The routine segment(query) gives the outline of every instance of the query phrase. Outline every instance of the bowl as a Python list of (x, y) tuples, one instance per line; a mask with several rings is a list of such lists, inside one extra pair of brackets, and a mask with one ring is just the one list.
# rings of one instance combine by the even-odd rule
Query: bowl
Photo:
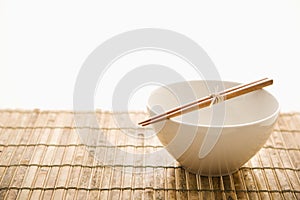
[[(202, 175), (211, 176), (216, 176), (227, 175), (235, 172), (253, 156), (259, 151), (269, 137), (277, 120), (279, 113), (279, 104), (275, 97), (265, 90), (261, 89), (226, 101), (222, 101), (214, 105), (159, 122), (152, 124), (158, 138), (172, 156), (188, 171)], [(153, 91), (149, 97), (147, 108), (150, 116), (156, 115), (178, 106), (195, 100), (208, 95), (213, 92), (218, 91), (238, 85), (240, 83), (226, 81), (202, 80), (175, 83), (160, 87)]]

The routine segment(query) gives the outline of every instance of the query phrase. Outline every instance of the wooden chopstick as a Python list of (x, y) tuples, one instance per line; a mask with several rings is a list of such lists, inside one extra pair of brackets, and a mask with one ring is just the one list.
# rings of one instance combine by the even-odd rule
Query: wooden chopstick
[[(183, 109), (193, 105), (196, 103), (198, 103), (202, 102), (211, 98), (211, 95), (206, 96), (196, 101), (188, 103), (182, 106), (179, 106), (168, 111), (164, 113), (160, 114), (148, 119), (143, 121), (137, 124), (139, 124), (140, 125), (144, 123), (146, 123), (155, 119), (162, 117), (166, 115), (174, 112), (174, 111)], [(224, 94), (237, 89), (242, 88), (249, 85), (262, 81), (267, 79), (268, 78), (264, 78), (250, 83), (242, 84), (238, 85), (234, 87), (229, 88), (221, 92), (220, 91), (220, 95), (224, 95)]]
[[(155, 116), (139, 123), (139, 125), (145, 126), (154, 123), (183, 114), (202, 108), (209, 106), (212, 104), (213, 99), (211, 95), (210, 95), (193, 102), (189, 103), (170, 110), (164, 113)], [(244, 84), (239, 85), (225, 90), (219, 93), (218, 95), (222, 96), (223, 99), (226, 100), (245, 94), (262, 88), (267, 86), (273, 84), (273, 80), (271, 79), (265, 78), (250, 83)]]

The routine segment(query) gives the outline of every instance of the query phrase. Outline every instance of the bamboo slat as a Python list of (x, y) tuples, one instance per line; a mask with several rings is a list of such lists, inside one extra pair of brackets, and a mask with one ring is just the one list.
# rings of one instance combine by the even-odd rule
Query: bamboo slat
[[(142, 128), (135, 124), (146, 117), (145, 112), (115, 113), (97, 111), (96, 113), (78, 113), (86, 122), (77, 128), (74, 119), (74, 113), (70, 111), (11, 110), (0, 110), (0, 199), (285, 199), (300, 199), (300, 113), (282, 113), (271, 136), (262, 149), (238, 171), (231, 175), (219, 177), (206, 177), (190, 173), (183, 168), (164, 151), (162, 146), (151, 127)], [(84, 130), (87, 135), (84, 141), (89, 144), (85, 146), (79, 138), (78, 130)], [(91, 124), (89, 116), (94, 116), (99, 124)], [(150, 158), (146, 156), (156, 151), (160, 152), (154, 157)]]

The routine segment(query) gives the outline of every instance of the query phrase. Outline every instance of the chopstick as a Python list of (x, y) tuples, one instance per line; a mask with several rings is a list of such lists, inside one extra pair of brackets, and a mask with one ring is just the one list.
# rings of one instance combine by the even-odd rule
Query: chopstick
[[(170, 118), (174, 117), (202, 108), (209, 106), (212, 104), (213, 99), (212, 95), (210, 95), (203, 98), (197, 100), (193, 102), (177, 107), (166, 112), (155, 116), (139, 123), (137, 124), (144, 126), (164, 120)], [(225, 90), (217, 94), (220, 96), (225, 100), (226, 100), (245, 94), (262, 88), (273, 84), (273, 80), (268, 78), (264, 78), (253, 82), (239, 85)]]
[[(141, 122), (138, 124), (140, 125), (144, 123), (146, 123), (155, 119), (165, 116), (167, 114), (169, 114), (175, 112), (175, 111), (183, 109), (193, 105), (196, 103), (198, 103), (202, 102), (211, 98), (211, 95), (206, 96), (194, 102), (189, 103), (182, 106), (177, 107), (170, 110), (166, 112), (155, 116), (151, 118)], [(240, 88), (245, 87), (252, 84), (262, 81), (267, 79), (268, 78), (265, 78), (249, 83), (238, 85), (234, 87), (229, 88), (221, 92), (220, 91), (220, 95), (224, 95), (224, 94)]]

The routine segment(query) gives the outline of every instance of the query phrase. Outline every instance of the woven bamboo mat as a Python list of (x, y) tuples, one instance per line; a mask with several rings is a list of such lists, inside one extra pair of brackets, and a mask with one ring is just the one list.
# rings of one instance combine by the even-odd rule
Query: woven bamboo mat
[[(149, 152), (163, 148), (155, 136), (145, 142), (141, 138), (133, 141), (124, 138), (124, 134), (114, 123), (113, 117), (122, 113), (97, 112), (97, 118), (102, 124), (101, 128), (108, 140), (117, 145), (109, 145), (104, 141), (88, 148), (82, 144), (75, 129), (73, 113), (64, 111), (35, 111), (1, 110), (0, 115), (0, 199), (300, 199), (300, 113), (287, 113), (281, 114), (275, 129), (270, 138), (261, 150), (247, 163), (238, 171), (232, 175), (219, 177), (208, 177), (196, 175), (185, 171), (176, 161), (168, 162), (163, 162), (163, 156), (156, 161), (148, 165), (133, 157), (133, 164), (128, 163), (124, 157), (110, 152), (118, 152), (113, 150), (123, 148), (124, 152)], [(129, 127), (125, 126), (121, 129), (126, 129), (133, 134), (142, 135), (153, 134), (151, 129)], [(145, 118), (145, 113), (139, 112), (134, 112), (129, 114), (132, 120), (137, 121)], [(101, 158), (106, 162), (102, 162), (86, 150), (94, 148), (94, 152), (105, 152)], [(96, 132), (98, 128), (87, 126), (77, 128)]]

